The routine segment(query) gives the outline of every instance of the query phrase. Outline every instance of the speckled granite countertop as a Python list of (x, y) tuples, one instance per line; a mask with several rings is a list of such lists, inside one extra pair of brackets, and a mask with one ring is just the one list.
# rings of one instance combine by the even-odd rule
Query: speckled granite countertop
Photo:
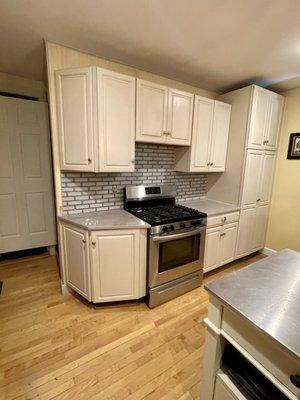
[(59, 220), (67, 222), (75, 225), (82, 228), (90, 230), (115, 229), (145, 229), (150, 227), (150, 225), (140, 219), (136, 217), (124, 210), (120, 209), (116, 210), (102, 211), (97, 212), (85, 213), (73, 215), (59, 216)]
[(208, 199), (206, 198), (202, 198), (204, 199), (185, 201), (180, 201), (179, 205), (180, 204), (184, 205), (188, 207), (196, 209), (199, 211), (206, 213), (208, 217), (220, 214), (228, 213), (236, 211), (239, 211), (240, 209), (241, 208), (236, 205), (230, 204)]
[(289, 249), (285, 249), (269, 257), (263, 259), (247, 267), (206, 285), (205, 287), (209, 292), (230, 309), (245, 318), (259, 329), (274, 339), (294, 356), (299, 359), (300, 355), (300, 265), (300, 253)]

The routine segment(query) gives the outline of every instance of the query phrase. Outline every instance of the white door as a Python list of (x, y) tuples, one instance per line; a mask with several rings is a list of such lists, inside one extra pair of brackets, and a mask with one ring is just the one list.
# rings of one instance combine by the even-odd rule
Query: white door
[(209, 168), (209, 160), (211, 137), (213, 121), (214, 107), (214, 100), (213, 100), (198, 96), (195, 96), (194, 115), (192, 138), (191, 153), (191, 171), (196, 172), (207, 171)]
[(204, 272), (206, 272), (212, 270), (216, 268), (220, 265), (220, 227), (215, 227), (217, 228), (213, 228), (207, 229), (206, 236), (205, 248), (204, 263)]
[(234, 260), (236, 243), (237, 237), (238, 227), (238, 223), (233, 223), (235, 224), (229, 224), (224, 226), (221, 231), (220, 252), (220, 263), (221, 265), (226, 264)]
[(263, 159), (264, 155), (263, 152), (259, 151), (252, 150), (248, 150), (246, 157), (246, 163), (244, 177), (242, 197), (242, 207), (255, 207), (259, 198), (260, 181)]
[(91, 300), (90, 279), (89, 250), (88, 239), (88, 235), (87, 231), (73, 226), (62, 225), (62, 253), (67, 284), (74, 290), (89, 300)]
[(260, 178), (260, 187), (258, 195), (259, 205), (269, 203), (271, 200), (274, 173), (276, 160), (276, 156), (274, 152), (265, 152), (263, 156)]
[(83, 171), (94, 171), (95, 167), (94, 144), (93, 145), (94, 116), (92, 92), (93, 84), (93, 67), (73, 69), (56, 72), (56, 88), (57, 102), (58, 128), (60, 144), (60, 162), (62, 170)]
[(241, 257), (248, 254), (252, 251), (253, 247), (253, 233), (255, 218), (256, 207), (252, 208), (241, 209), (240, 216), (237, 241), (236, 252), (235, 258)]
[(99, 145), (99, 172), (129, 172), (134, 171), (135, 143), (135, 78), (125, 75), (102, 69), (97, 68), (98, 102)]
[(93, 277), (92, 281), (93, 287), (93, 302), (100, 302), (126, 300), (134, 299), (138, 297), (139, 287), (139, 232), (136, 230), (121, 230), (117, 231), (109, 231), (93, 232), (91, 236), (92, 271)]
[(252, 106), (251, 116), (250, 123), (248, 144), (248, 148), (257, 149), (264, 149), (264, 141), (266, 136), (266, 132), (268, 123), (269, 110), (270, 92), (262, 88), (255, 86), (254, 88)]
[(136, 140), (141, 142), (164, 143), (166, 139), (168, 105), (168, 88), (164, 86), (138, 79), (137, 80), (136, 114)]
[(282, 96), (275, 94), (270, 94), (270, 108), (268, 121), (268, 125), (266, 130), (265, 143), (265, 148), (268, 150), (276, 150), (277, 146), (280, 128), (284, 101), (284, 99)]
[(0, 96), (0, 232), (1, 236), (0, 253), (53, 245), (56, 245), (56, 235), (54, 211), (52, 170), (47, 104), (42, 102), (16, 99)]
[(265, 244), (265, 240), (267, 227), (268, 218), (269, 206), (267, 203), (266, 205), (262, 205), (257, 207), (256, 210), (255, 219), (253, 227), (252, 226), (253, 232), (253, 251), (256, 250), (263, 248)]
[(169, 89), (169, 102), (168, 113), (167, 136), (167, 142), (171, 144), (189, 146), (191, 142), (192, 123), (193, 111), (193, 106), (194, 96), (193, 94), (173, 89)]
[(231, 105), (221, 102), (215, 101), (214, 111), (213, 126), (211, 139), (210, 160), (210, 170), (213, 172), (220, 172), (225, 171), (225, 167), (227, 152), (228, 138), (230, 119)]

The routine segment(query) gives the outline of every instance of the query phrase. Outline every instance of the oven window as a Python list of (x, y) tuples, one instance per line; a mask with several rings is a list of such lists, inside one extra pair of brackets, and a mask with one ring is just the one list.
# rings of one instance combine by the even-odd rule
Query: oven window
[(159, 246), (159, 266), (158, 270), (161, 272), (169, 270), (198, 260), (199, 259), (200, 243), (200, 235), (196, 235), (181, 239), (173, 240), (169, 242), (161, 243)]

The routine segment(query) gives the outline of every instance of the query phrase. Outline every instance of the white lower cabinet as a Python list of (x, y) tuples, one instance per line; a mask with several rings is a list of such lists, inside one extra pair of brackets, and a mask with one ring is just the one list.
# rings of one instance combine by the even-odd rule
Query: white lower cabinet
[(225, 225), (207, 229), (205, 250), (204, 265), (204, 272), (210, 271), (218, 267), (228, 263), (234, 260), (236, 241), (238, 229), (238, 222), (230, 224), (225, 224)]
[(146, 247), (146, 235), (141, 235), (141, 230), (121, 230), (117, 231), (108, 231), (92, 232), (91, 237), (92, 284), (93, 290), (93, 302), (104, 302), (136, 299), (145, 295), (146, 273), (146, 262), (145, 258), (146, 252), (142, 250)]
[(235, 254), (235, 258), (239, 258), (247, 255), (264, 247), (267, 227), (268, 218), (269, 210), (269, 205), (268, 204), (264, 205), (259, 205), (254, 207), (243, 209), (241, 211), (237, 242), (236, 250)]
[(93, 231), (89, 231), (63, 222), (61, 225), (62, 247), (65, 277), (67, 285), (87, 299), (95, 303), (136, 299), (143, 297), (146, 293), (146, 257), (147, 235), (146, 229), (128, 229)]
[(90, 273), (89, 250), (89, 244), (88, 233), (86, 230), (73, 226), (65, 224), (61, 224), (62, 248), (65, 277), (67, 285), (84, 297), (89, 300), (91, 300)]

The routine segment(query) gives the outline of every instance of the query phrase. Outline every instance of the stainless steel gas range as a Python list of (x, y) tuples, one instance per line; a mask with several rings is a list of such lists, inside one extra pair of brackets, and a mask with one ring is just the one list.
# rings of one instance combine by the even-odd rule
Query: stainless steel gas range
[(148, 305), (152, 308), (201, 285), (203, 276), (203, 268), (206, 227), (206, 214), (198, 211), (175, 203), (175, 188), (169, 184), (159, 186), (129, 186), (125, 188), (125, 194), (124, 209), (151, 225), (148, 234)]

